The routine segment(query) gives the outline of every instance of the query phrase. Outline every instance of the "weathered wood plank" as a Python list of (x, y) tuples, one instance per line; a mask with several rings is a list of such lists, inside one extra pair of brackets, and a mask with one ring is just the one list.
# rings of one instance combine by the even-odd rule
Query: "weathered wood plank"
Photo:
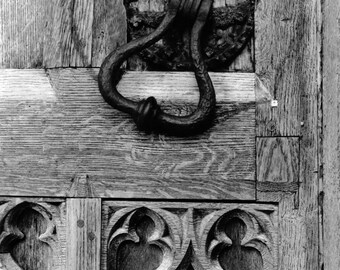
[(94, 3), (94, 18), (92, 30), (93, 31), (92, 52), (92, 67), (100, 67), (103, 61), (108, 54), (117, 47), (121, 45), (126, 43), (127, 35), (127, 29), (126, 14), (125, 8), (122, 1), (96, 0)]
[(67, 269), (72, 270), (81, 270), (88, 269), (99, 270), (100, 268), (101, 222), (101, 199), (67, 199), (66, 206), (67, 204), (67, 250), (68, 248), (67, 257)]
[(206, 203), (156, 202), (136, 201), (132, 202), (120, 201), (104, 201), (102, 211), (103, 228), (102, 241), (102, 270), (121, 269), (135, 270), (140, 269), (251, 269), (276, 270), (278, 262), (277, 258), (278, 238), (278, 206), (267, 204)]
[(256, 141), (257, 182), (257, 199), (260, 201), (280, 201), (283, 194), (289, 192), (294, 193), (298, 191), (299, 175), (299, 159), (300, 157), (299, 137), (259, 137)]
[(259, 105), (256, 110), (257, 116), (257, 136), (301, 136), (300, 145), (300, 175), (299, 204), (297, 209), (296, 198), (288, 193), (284, 195), (279, 204), (280, 220), (280, 252), (279, 269), (321, 269), (319, 262), (319, 231), (318, 200), (319, 184), (318, 171), (319, 117), (319, 105), (318, 100), (320, 85), (321, 53), (321, 2), (316, 0), (310, 1), (296, 1), (290, 0), (278, 1), (267, 0), (260, 1), (255, 14), (256, 20), (256, 72), (262, 82), (271, 92), (274, 99), (278, 100), (278, 107), (271, 107), (267, 104)]
[(256, 67), (256, 73), (271, 92), (273, 96), (278, 102), (278, 107), (271, 107), (270, 104), (263, 104), (258, 106), (257, 110), (258, 136), (299, 136), (302, 124), (301, 115), (303, 114), (301, 102), (301, 89), (306, 89), (311, 88), (315, 85), (314, 74), (308, 72), (317, 69), (317, 59), (315, 56), (319, 54), (319, 48), (313, 45), (318, 43), (319, 32), (316, 28), (317, 21), (314, 2), (296, 1), (287, 0), (283, 1), (278, 0), (274, 1), (265, 0), (258, 3), (255, 14), (255, 26), (256, 40), (255, 45)]
[(71, 51), (72, 29), (72, 24), (73, 10), (74, 0), (53, 0), (49, 2), (47, 7), (45, 36), (44, 43), (44, 49), (43, 53), (44, 67), (50, 68), (59, 67), (70, 67)]
[(92, 59), (92, 30), (94, 11), (94, 5), (93, 0), (88, 0), (84, 1), (80, 0), (51, 0), (46, 16), (47, 18), (47, 27), (45, 31), (44, 58), (44, 66), (48, 68), (59, 67), (86, 67), (91, 65)]
[[(0, 70), (0, 105), (1, 129), (0, 133), (2, 153), (0, 183), (0, 194), (36, 196), (86, 196), (143, 198), (210, 199), (235, 199), (250, 200), (255, 199), (255, 117), (254, 74), (210, 73), (217, 92), (218, 108), (214, 127), (202, 134), (188, 138), (169, 137), (162, 135), (147, 135), (138, 131), (130, 117), (113, 109), (105, 103), (99, 93), (96, 80), (98, 69), (55, 69), (49, 71), (49, 80), (43, 70)], [(118, 87), (122, 94), (134, 99), (145, 98), (152, 95), (158, 99), (162, 107), (175, 113), (184, 114), (196, 106), (198, 99), (197, 83), (192, 73), (128, 72)], [(78, 175), (87, 175), (84, 181), (76, 181)], [(77, 192), (74, 182), (80, 183), (82, 191)]]
[(323, 19), (324, 23), (323, 30), (323, 120), (323, 154), (322, 158), (323, 168), (323, 194), (320, 194), (320, 202), (323, 209), (323, 224), (324, 248), (323, 252), (324, 260), (324, 269), (340, 269), (340, 259), (339, 255), (340, 247), (340, 236), (338, 228), (340, 227), (340, 197), (339, 190), (340, 168), (340, 140), (340, 120), (339, 115), (340, 101), (339, 97), (340, 89), (340, 52), (339, 48), (340, 40), (340, 29), (339, 25), (340, 19), (340, 2), (336, 0), (324, 1), (323, 14)]
[(40, 0), (2, 0), (0, 3), (0, 68), (31, 68), (42, 67), (43, 57), (43, 45), (45, 22), (46, 1)]
[(94, 17), (94, 4), (95, 0), (74, 0), (71, 30), (72, 28), (71, 48), (70, 57), (70, 66), (75, 67), (87, 67), (91, 66), (92, 62), (92, 28)]

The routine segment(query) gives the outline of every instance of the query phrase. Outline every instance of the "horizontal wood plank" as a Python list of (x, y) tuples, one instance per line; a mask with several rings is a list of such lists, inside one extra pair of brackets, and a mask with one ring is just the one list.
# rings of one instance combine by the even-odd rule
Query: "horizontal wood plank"
[[(98, 90), (97, 77), (98, 69), (56, 69), (48, 71), (48, 77), (44, 70), (0, 70), (0, 77), (0, 129), (1, 154), (0, 167), (0, 195), (27, 196), (80, 196), (125, 198), (228, 199), (251, 200), (255, 198), (255, 182), (254, 178), (255, 166), (255, 115), (254, 74), (210, 73), (217, 92), (217, 116), (211, 129), (202, 134), (185, 139), (152, 134), (148, 135), (138, 131), (129, 116), (113, 109), (104, 102)], [(155, 96), (164, 108), (175, 113), (184, 114), (193, 109), (198, 99), (198, 92), (193, 73), (127, 72), (119, 86), (120, 92), (134, 99), (145, 98), (151, 95)]]

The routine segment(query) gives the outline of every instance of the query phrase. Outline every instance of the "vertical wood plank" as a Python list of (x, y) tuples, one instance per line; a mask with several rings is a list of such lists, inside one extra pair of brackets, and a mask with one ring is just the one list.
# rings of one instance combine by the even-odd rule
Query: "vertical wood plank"
[(319, 129), (319, 106), (318, 99), (321, 82), (321, 0), (315, 0), (263, 0), (258, 3), (255, 16), (256, 30), (255, 34), (256, 38), (256, 73), (278, 102), (277, 108), (266, 104), (257, 105), (257, 136), (301, 136), (300, 153), (300, 172), (299, 207), (296, 208), (294, 196), (288, 193), (284, 195), (279, 204), (280, 220), (280, 252), (279, 269), (320, 269), (319, 260), (319, 218), (318, 214), (319, 170), (318, 157)]
[(92, 56), (92, 67), (100, 67), (103, 61), (108, 54), (117, 47), (121, 45), (126, 43), (127, 35), (127, 27), (126, 14), (125, 8), (122, 1), (100, 0), (96, 0), (94, 3), (94, 18), (92, 30), (93, 32), (92, 39), (93, 37)]
[(74, 2), (74, 0), (52, 0), (48, 2), (47, 14), (46, 15), (48, 19), (47, 24), (45, 31), (44, 52), (44, 67), (48, 68), (61, 67), (68, 67), (70, 64), (71, 42), (72, 36), (72, 17)]
[(0, 0), (0, 68), (37, 68), (42, 66), (43, 58), (43, 39), (44, 35), (46, 2), (42, 0)]
[(92, 28), (94, 12), (94, 0), (75, 0), (73, 10), (72, 24), (71, 29), (72, 33), (71, 46), (71, 53), (70, 66), (75, 67), (87, 67), (91, 66), (92, 58)]
[(257, 111), (258, 131), (258, 135), (265, 136), (297, 136), (300, 134), (303, 110), (300, 97), (302, 89), (314, 88), (315, 80), (313, 70), (317, 69), (317, 57), (320, 47), (313, 46), (319, 42), (319, 33), (315, 27), (319, 23), (318, 18), (315, 17), (317, 13), (315, 5), (321, 1), (263, 0), (258, 3), (255, 15), (255, 33), (256, 39), (255, 46), (256, 72), (267, 88), (270, 89), (274, 99), (278, 100), (278, 107), (272, 107), (268, 104), (263, 104), (259, 105)]
[(100, 270), (100, 253), (101, 231), (101, 199), (67, 199), (67, 224), (68, 236), (67, 240), (68, 244), (67, 261), (68, 270)]
[(46, 15), (48, 19), (44, 46), (44, 66), (48, 68), (61, 67), (67, 67), (71, 66), (76, 67), (86, 67), (91, 65), (92, 53), (92, 32), (94, 1), (90, 0), (83, 1), (79, 0), (54, 0), (49, 3), (49, 7)]
[(339, 232), (340, 224), (340, 195), (339, 190), (340, 168), (340, 101), (339, 97), (340, 93), (340, 52), (339, 48), (340, 40), (340, 2), (337, 0), (325, 0), (323, 8), (323, 19), (324, 23), (323, 34), (323, 106), (323, 161), (324, 167), (323, 182), (324, 196), (320, 196), (320, 201), (324, 197), (323, 206), (324, 246), (324, 270), (340, 269), (340, 259), (339, 255), (340, 249), (340, 236)]

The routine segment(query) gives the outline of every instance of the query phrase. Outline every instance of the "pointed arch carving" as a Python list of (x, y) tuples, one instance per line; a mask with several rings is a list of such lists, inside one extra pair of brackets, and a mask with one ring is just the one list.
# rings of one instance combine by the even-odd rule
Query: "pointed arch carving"
[(174, 255), (174, 241), (169, 227), (161, 216), (152, 210), (145, 207), (141, 207), (132, 210), (120, 217), (113, 226), (108, 242), (108, 254), (107, 269), (112, 270), (125, 270), (130, 269), (139, 270), (169, 269), (172, 264)]
[(263, 270), (276, 269), (276, 263), (277, 253), (274, 224), (267, 213), (251, 209), (236, 208), (227, 212), (219, 214), (219, 218), (214, 223), (207, 235), (205, 249), (207, 256), (211, 263), (213, 270), (239, 269), (246, 270)]
[[(190, 203), (128, 202), (104, 202), (103, 217), (105, 233), (103, 237), (105, 246), (103, 247), (105, 270), (137, 270), (141, 269), (170, 270), (225, 270), (229, 269), (240, 270), (252, 269), (271, 270), (277, 269), (277, 237), (278, 233), (277, 218), (277, 207), (272, 205), (248, 204), (222, 204), (217, 203), (211, 204)], [(152, 249), (153, 257), (141, 252), (135, 252), (143, 241), (152, 244), (158, 241), (163, 244), (154, 245), (160, 249)], [(147, 263), (140, 258), (149, 258), (153, 263)], [(127, 256), (128, 251), (133, 251), (135, 256)], [(137, 230), (144, 230), (144, 235), (140, 232)], [(138, 207), (143, 204), (146, 207)]]
[(4, 269), (9, 269), (13, 270), (20, 269), (36, 270), (63, 269), (63, 262), (61, 258), (63, 248), (61, 242), (60, 236), (63, 225), (62, 216), (63, 203), (52, 204), (42, 201), (35, 201), (31, 199), (25, 200), (21, 199), (5, 200), (0, 203), (0, 266)]

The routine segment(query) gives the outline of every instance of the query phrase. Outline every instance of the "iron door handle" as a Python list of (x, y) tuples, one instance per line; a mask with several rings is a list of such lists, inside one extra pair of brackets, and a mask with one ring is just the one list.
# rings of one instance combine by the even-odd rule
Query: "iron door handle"
[[(158, 28), (152, 33), (146, 36), (132, 41), (118, 48), (109, 54), (105, 59), (100, 69), (98, 80), (100, 92), (106, 102), (114, 108), (131, 115), (136, 123), (138, 128), (147, 132), (156, 132), (179, 136), (184, 136), (196, 134), (205, 130), (210, 127), (215, 113), (216, 98), (214, 88), (206, 67), (204, 63), (201, 51), (201, 35), (212, 5), (213, 0), (170, 0), (167, 13)], [(178, 17), (185, 18), (185, 24), (189, 18), (193, 18), (192, 25), (190, 45), (190, 50), (194, 68), (195, 75), (199, 89), (200, 97), (198, 105), (195, 111), (188, 115), (184, 116), (177, 116), (166, 113), (158, 105), (156, 99), (152, 97), (136, 102), (128, 99), (121, 95), (117, 90), (117, 86), (124, 72), (120, 67), (127, 58), (158, 41), (173, 24)]]

